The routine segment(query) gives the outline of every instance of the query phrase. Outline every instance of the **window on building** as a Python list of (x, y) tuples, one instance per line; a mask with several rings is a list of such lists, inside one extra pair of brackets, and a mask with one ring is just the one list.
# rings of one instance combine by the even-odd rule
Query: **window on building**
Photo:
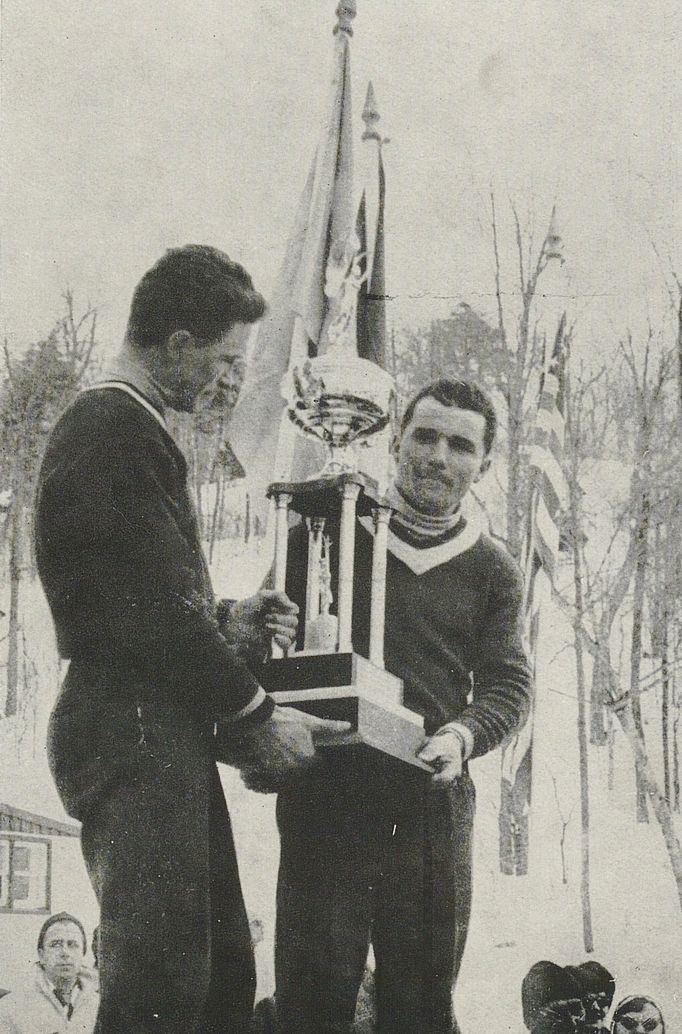
[(48, 912), (50, 907), (49, 893), (50, 885), (50, 844), (49, 840), (2, 833), (0, 837), (0, 912)]

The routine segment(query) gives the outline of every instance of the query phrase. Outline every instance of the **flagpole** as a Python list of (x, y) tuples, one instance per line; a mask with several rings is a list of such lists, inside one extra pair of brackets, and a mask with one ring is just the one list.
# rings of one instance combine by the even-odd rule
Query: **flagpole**
[[(380, 118), (373, 82), (369, 80), (362, 115), (364, 127), (362, 138), (366, 153), (363, 197), (358, 214), (358, 223), (362, 223), (358, 235), (362, 240), (361, 247), (365, 254), (366, 279), (361, 288), (358, 306), (357, 335), (357, 350), (359, 355), (384, 369), (388, 369), (387, 358), (385, 239), (384, 225), (386, 184), (383, 162), (383, 146), (388, 140), (379, 128)], [(392, 427), (390, 426), (374, 437), (370, 446), (357, 451), (358, 468), (377, 480), (381, 492), (386, 490), (392, 473), (390, 450)], [(395, 377), (395, 363), (389, 372)]]
[(378, 165), (382, 157), (382, 149), (383, 141), (379, 128), (380, 116), (377, 105), (373, 84), (371, 79), (368, 83), (365, 101), (361, 117), (365, 127), (361, 140), (369, 147), (371, 167), (366, 180), (365, 195), (371, 203), (368, 207), (366, 223), (368, 231), (366, 244), (367, 248), (367, 285), (371, 283), (376, 243), (377, 215), (379, 199)]

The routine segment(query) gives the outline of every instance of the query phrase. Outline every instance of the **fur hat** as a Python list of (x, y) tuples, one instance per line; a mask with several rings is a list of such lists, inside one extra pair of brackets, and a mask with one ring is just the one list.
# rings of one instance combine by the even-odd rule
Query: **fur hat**
[(556, 1002), (581, 997), (581, 987), (577, 979), (565, 968), (546, 960), (540, 960), (532, 966), (522, 981), (521, 993), (524, 1022), (527, 1029), (532, 1030), (542, 1009)]

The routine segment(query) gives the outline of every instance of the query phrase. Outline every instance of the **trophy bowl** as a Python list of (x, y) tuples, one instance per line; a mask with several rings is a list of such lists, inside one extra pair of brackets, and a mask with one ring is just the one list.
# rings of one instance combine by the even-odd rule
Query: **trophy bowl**
[(283, 392), (288, 404), (288, 416), (303, 433), (316, 437), (328, 446), (330, 457), (324, 469), (314, 477), (331, 476), (356, 469), (351, 450), (355, 443), (383, 430), (389, 422), (391, 401), (394, 393), (394, 383), (390, 374), (374, 363), (337, 348), (331, 348), (324, 355), (307, 360), (302, 366), (296, 366), (286, 375)]

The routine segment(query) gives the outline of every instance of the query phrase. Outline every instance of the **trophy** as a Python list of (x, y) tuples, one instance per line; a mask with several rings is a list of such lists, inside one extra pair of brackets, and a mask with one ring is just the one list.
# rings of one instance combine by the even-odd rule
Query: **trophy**
[[(256, 675), (277, 704), (294, 706), (315, 716), (351, 722), (352, 732), (317, 742), (323, 749), (380, 753), (396, 761), (432, 771), (415, 756), (425, 740), (423, 718), (402, 706), (402, 681), (384, 668), (383, 648), (388, 532), (391, 509), (374, 480), (356, 469), (354, 454), (356, 444), (387, 427), (394, 390), (392, 376), (375, 364), (357, 356), (355, 338), (357, 299), (362, 277), (359, 256), (347, 246), (336, 288), (332, 269), (327, 278), (326, 293), (333, 299), (326, 329), (327, 351), (290, 370), (282, 383), (289, 416), (301, 433), (319, 438), (328, 448), (327, 464), (311, 480), (270, 484), (268, 495), (275, 503), (274, 589), (287, 590), (289, 514), (295, 511), (308, 528), (305, 609), (305, 637), (303, 648), (283, 656), (276, 646)], [(354, 652), (352, 640), (356, 519), (360, 518), (373, 532), (368, 658)], [(336, 613), (332, 613), (333, 604), (330, 556), (336, 547), (339, 553)], [(339, 531), (336, 544), (328, 533), (330, 526)]]

